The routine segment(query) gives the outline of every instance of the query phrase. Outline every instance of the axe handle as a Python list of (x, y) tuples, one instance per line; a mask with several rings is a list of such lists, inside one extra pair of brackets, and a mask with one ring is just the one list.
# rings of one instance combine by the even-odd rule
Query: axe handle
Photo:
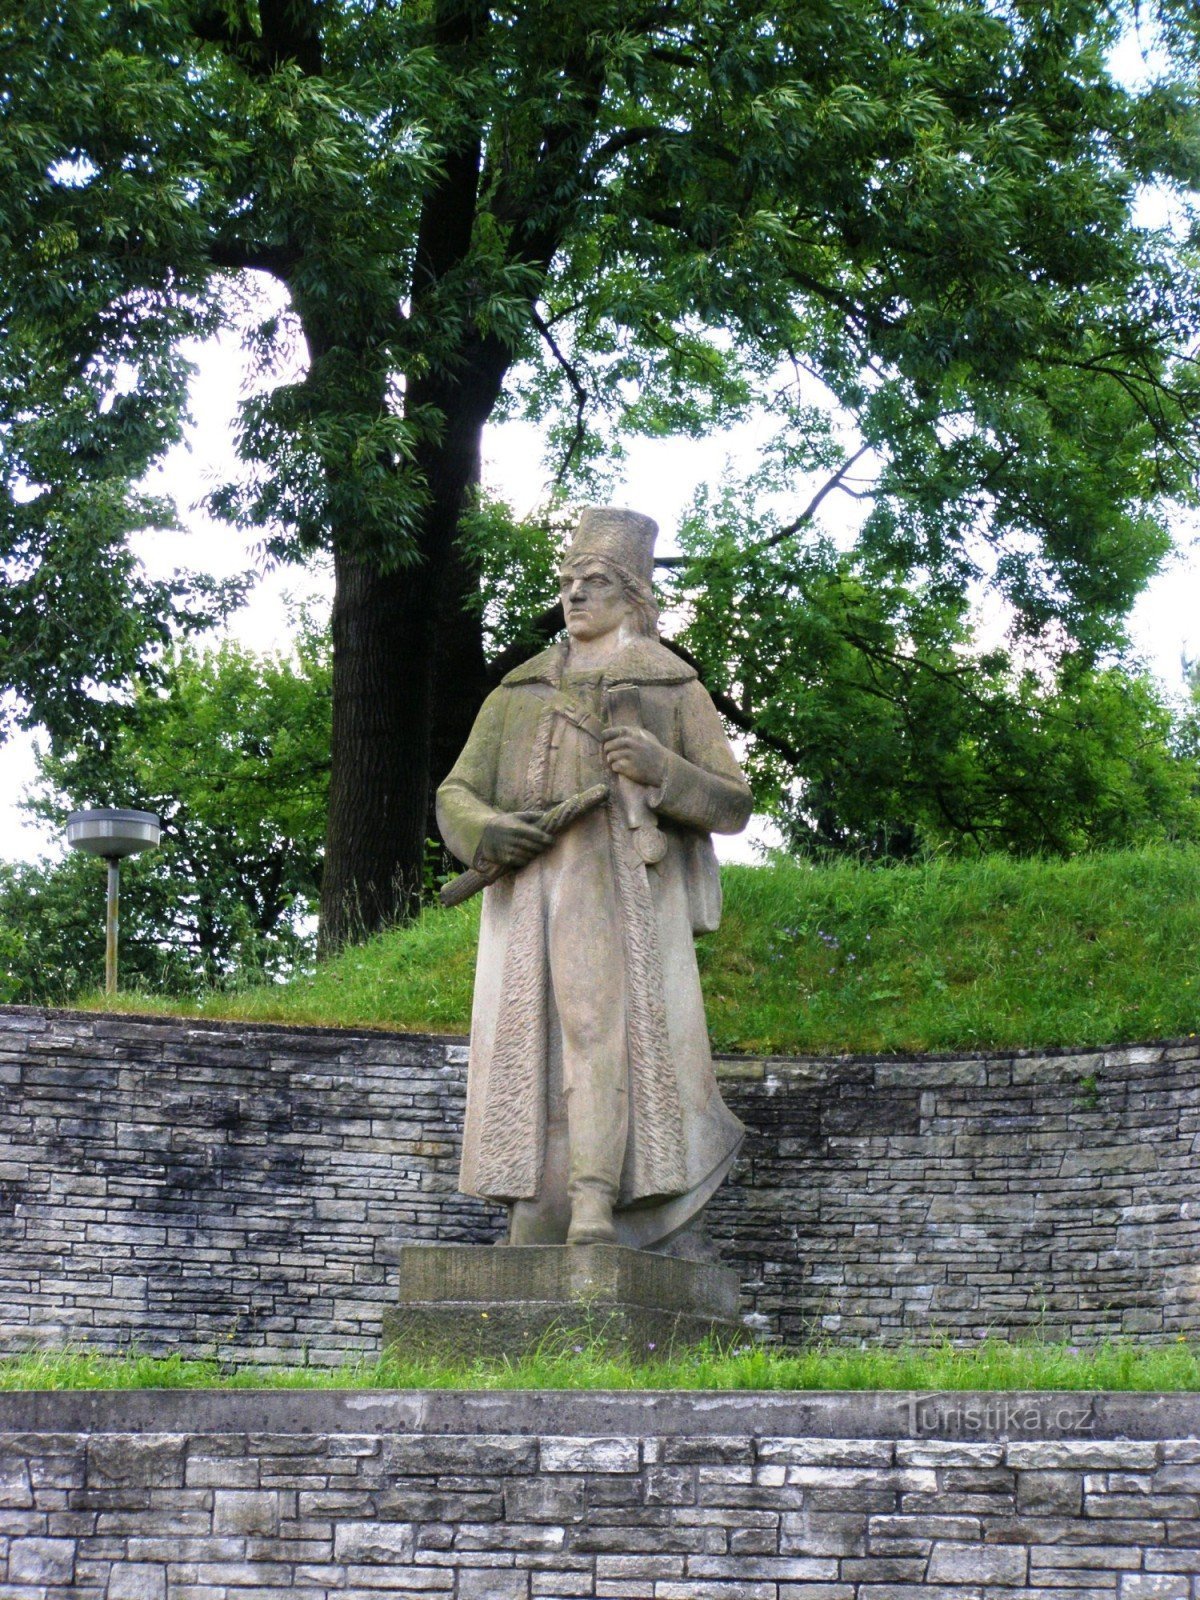
[[(539, 825), (546, 831), (556, 836), (573, 823), (597, 808), (607, 797), (609, 788), (604, 784), (596, 784), (547, 809), (539, 819)], [(516, 869), (495, 863), (481, 870), (473, 867), (446, 883), (439, 892), (440, 903), (446, 908), (457, 906)]]

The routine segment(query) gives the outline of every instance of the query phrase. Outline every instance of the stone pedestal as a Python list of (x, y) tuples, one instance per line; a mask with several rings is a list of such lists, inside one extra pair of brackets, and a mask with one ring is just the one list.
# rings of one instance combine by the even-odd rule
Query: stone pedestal
[(747, 1336), (737, 1317), (740, 1284), (736, 1272), (714, 1264), (678, 1259), (615, 1245), (478, 1246), (410, 1244), (388, 1251), (400, 1266), (400, 1303), (383, 1318), (383, 1343), (398, 1353), (519, 1354), (546, 1340), (552, 1345), (597, 1341), (634, 1355), (657, 1356), (710, 1336), (731, 1343)]

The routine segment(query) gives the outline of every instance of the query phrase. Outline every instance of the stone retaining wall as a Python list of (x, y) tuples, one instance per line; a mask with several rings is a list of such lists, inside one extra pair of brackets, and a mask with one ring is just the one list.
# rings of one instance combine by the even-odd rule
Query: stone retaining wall
[(789, 1395), (178, 1393), (0, 1395), (0, 1594), (15, 1600), (362, 1600), (381, 1595), (481, 1600), (918, 1600), (1197, 1600), (1200, 1590), (1200, 1402), (1194, 1397), (1095, 1395)]
[[(455, 1192), (466, 1053), (462, 1040), (0, 1008), (0, 1350), (71, 1342), (258, 1360), (332, 1362), (378, 1349), (380, 1321), (396, 1282), (387, 1247), (406, 1240), (485, 1242), (497, 1237), (501, 1214)], [(957, 1058), (800, 1060), (727, 1058), (717, 1063), (726, 1097), (750, 1130), (736, 1174), (711, 1207), (711, 1228), (744, 1281), (744, 1310), (761, 1330), (793, 1340), (812, 1334), (849, 1341), (1038, 1330), (1079, 1340), (1108, 1335), (1154, 1338), (1200, 1332), (1200, 1040), (1088, 1053), (1003, 1053)]]

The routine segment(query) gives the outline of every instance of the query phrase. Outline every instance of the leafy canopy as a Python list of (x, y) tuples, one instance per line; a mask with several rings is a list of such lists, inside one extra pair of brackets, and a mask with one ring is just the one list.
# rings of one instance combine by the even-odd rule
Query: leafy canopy
[[(1171, 232), (1134, 224), (1138, 187), (1153, 178), (1182, 194), (1197, 178), (1194, 66), (1200, 25), (1186, 0), (1163, 0), (1155, 10), (1176, 74), (1135, 90), (1114, 81), (1108, 58), (1134, 12), (1095, 0), (757, 5), (746, 0), (556, 4), (250, 4), (248, 0), (20, 0), (5, 11), (0, 274), (8, 339), (0, 391), (12, 485), (27, 485), (24, 519), (44, 536), (71, 484), (135, 477), (178, 433), (187, 374), (179, 342), (238, 315), (228, 274), (254, 266), (279, 275), (303, 324), (311, 361), (304, 377), (245, 403), (240, 442), (250, 474), (218, 500), (295, 555), (337, 533), (383, 561), (408, 559), (425, 486), (405, 470), (420, 437), (445, 419), (402, 403), (422, 375), (462, 360), (472, 334), (499, 340), (534, 366), (509, 393), (564, 433), (575, 414), (642, 432), (711, 429), (765, 397), (792, 438), (808, 438), (816, 460), (837, 455), (824, 425), (775, 382), (781, 359), (817, 376), (883, 461), (865, 542), (894, 561), (958, 585), (976, 565), (968, 541), (982, 533), (1000, 554), (994, 579), (1034, 625), (1056, 616), (1078, 631), (1126, 606), (1164, 547), (1159, 497), (1190, 493), (1194, 463), (1195, 261)], [(434, 282), (419, 281), (421, 205), (475, 140), (482, 146), (467, 244)], [(264, 362), (297, 333), (286, 315), (249, 330)], [(155, 510), (135, 497), (127, 515), (144, 524)]]
[[(179, 431), (187, 403), (182, 341), (233, 322), (267, 372), (302, 350), (301, 371), (243, 402), (238, 441), (245, 470), (213, 502), (288, 559), (328, 545), (382, 572), (435, 559), (428, 520), (451, 444), (468, 458), (489, 415), (526, 414), (542, 424), (565, 486), (587, 491), (621, 434), (708, 433), (762, 405), (778, 428), (789, 494), (824, 473), (866, 507), (853, 562), (815, 561), (824, 608), (840, 615), (818, 667), (870, 676), (872, 657), (845, 621), (876, 590), (907, 618), (900, 651), (951, 651), (971, 586), (989, 585), (1027, 635), (1088, 660), (1120, 640), (1120, 620), (1167, 550), (1171, 507), (1196, 500), (1198, 284), (1195, 215), (1200, 17), (1192, 0), (1158, 0), (1152, 12), (1106, 0), (790, 0), (578, 0), (387, 0), (12, 0), (0, 22), (0, 320), (0, 424), (6, 475), (0, 554), (16, 577), (2, 668), (28, 709), (45, 719), (142, 658), (178, 597), (142, 584), (126, 555), (130, 532), (167, 521), (136, 485)], [(726, 562), (720, 525), (692, 538), (677, 592), (690, 601), (711, 584), (728, 621), (762, 612), (753, 652), (715, 634), (716, 605), (697, 615), (694, 645), (729, 700), (786, 699), (787, 639), (816, 582), (804, 577), (791, 613), (765, 604), (781, 578), (776, 563)], [(1138, 87), (1116, 81), (1110, 59), (1125, 29), (1151, 19), (1163, 70)], [(256, 270), (285, 285), (288, 310), (263, 317), (241, 291)], [(1139, 223), (1138, 197), (1153, 182), (1174, 198), (1170, 224)], [(813, 528), (800, 508), (779, 514), (776, 530)]]

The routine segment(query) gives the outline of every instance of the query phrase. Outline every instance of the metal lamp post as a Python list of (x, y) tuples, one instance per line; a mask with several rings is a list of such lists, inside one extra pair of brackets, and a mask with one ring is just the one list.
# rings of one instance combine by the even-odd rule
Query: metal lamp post
[(106, 994), (114, 994), (117, 986), (119, 859), (159, 845), (162, 824), (156, 814), (140, 810), (100, 808), (76, 811), (68, 817), (66, 828), (68, 842), (71, 847), (102, 858), (107, 862), (105, 986)]

